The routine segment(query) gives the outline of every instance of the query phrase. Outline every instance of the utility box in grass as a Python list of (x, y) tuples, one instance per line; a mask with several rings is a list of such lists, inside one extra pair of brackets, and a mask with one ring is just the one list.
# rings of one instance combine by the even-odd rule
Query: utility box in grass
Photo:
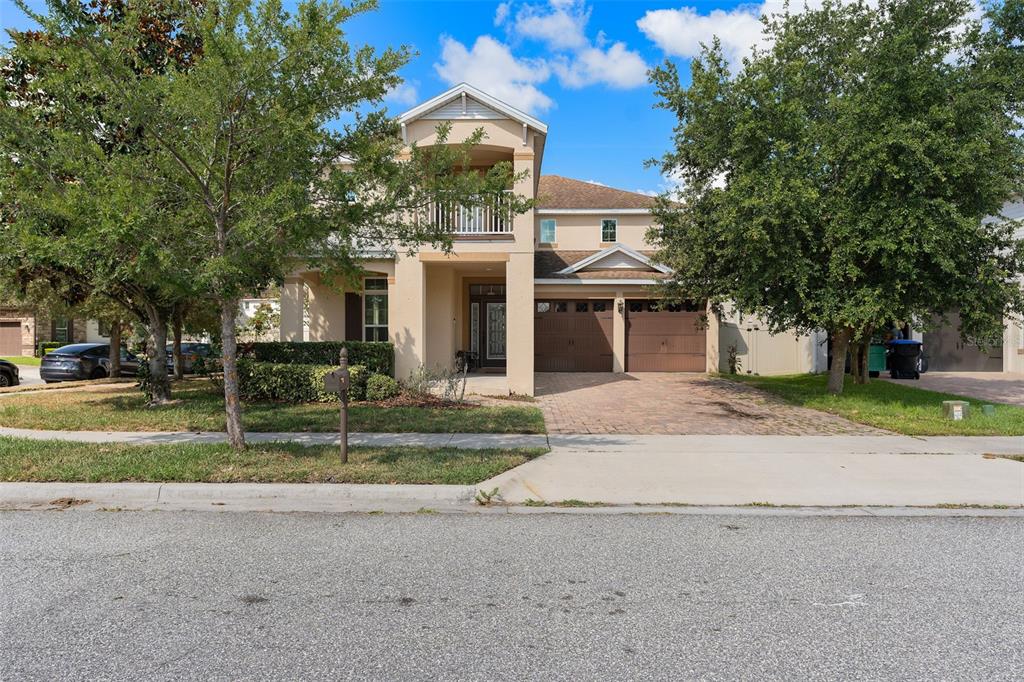
[(943, 406), (944, 418), (957, 421), (967, 418), (970, 404), (966, 401), (957, 401), (943, 401)]

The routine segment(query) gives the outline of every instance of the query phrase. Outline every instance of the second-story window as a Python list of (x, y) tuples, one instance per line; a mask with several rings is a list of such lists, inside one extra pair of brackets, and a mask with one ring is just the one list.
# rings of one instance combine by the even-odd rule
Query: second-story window
[(601, 222), (601, 242), (617, 242), (617, 219), (603, 219)]
[(552, 219), (545, 219), (540, 221), (540, 242), (544, 244), (552, 244), (556, 242), (556, 220)]

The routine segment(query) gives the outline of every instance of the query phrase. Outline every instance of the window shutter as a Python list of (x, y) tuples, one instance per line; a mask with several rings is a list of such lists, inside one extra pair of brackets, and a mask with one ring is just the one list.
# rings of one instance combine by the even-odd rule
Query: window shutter
[(352, 341), (361, 341), (363, 338), (363, 322), (362, 299), (360, 294), (352, 292), (345, 292), (345, 340)]

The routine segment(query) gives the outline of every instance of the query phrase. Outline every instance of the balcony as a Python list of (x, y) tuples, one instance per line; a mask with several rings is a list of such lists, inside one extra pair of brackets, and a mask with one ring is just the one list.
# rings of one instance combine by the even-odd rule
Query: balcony
[(483, 236), (512, 234), (513, 230), (513, 216), (511, 211), (512, 191), (506, 190), (495, 195), (484, 197), (474, 206), (465, 206), (452, 202), (434, 202), (426, 208), (426, 218), (431, 225), (443, 228), (451, 234), (458, 236)]

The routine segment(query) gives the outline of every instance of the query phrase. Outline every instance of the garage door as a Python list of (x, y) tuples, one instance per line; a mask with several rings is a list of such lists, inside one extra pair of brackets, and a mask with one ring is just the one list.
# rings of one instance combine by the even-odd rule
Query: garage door
[(706, 372), (706, 333), (700, 313), (687, 306), (668, 306), (660, 310), (657, 301), (628, 301), (626, 315), (626, 370), (630, 372)]
[(1000, 339), (995, 341), (984, 350), (978, 346), (964, 343), (960, 336), (960, 319), (958, 313), (951, 313), (946, 316), (949, 323), (933, 331), (925, 332), (923, 336), (923, 351), (929, 358), (929, 369), (933, 371), (983, 371), (1000, 372), (1003, 368), (1003, 353)]
[(2, 321), (0, 324), (0, 356), (20, 356), (22, 353), (22, 345), (21, 326), (19, 321)]
[(612, 300), (540, 300), (535, 302), (535, 370), (539, 372), (610, 372), (612, 368)]

